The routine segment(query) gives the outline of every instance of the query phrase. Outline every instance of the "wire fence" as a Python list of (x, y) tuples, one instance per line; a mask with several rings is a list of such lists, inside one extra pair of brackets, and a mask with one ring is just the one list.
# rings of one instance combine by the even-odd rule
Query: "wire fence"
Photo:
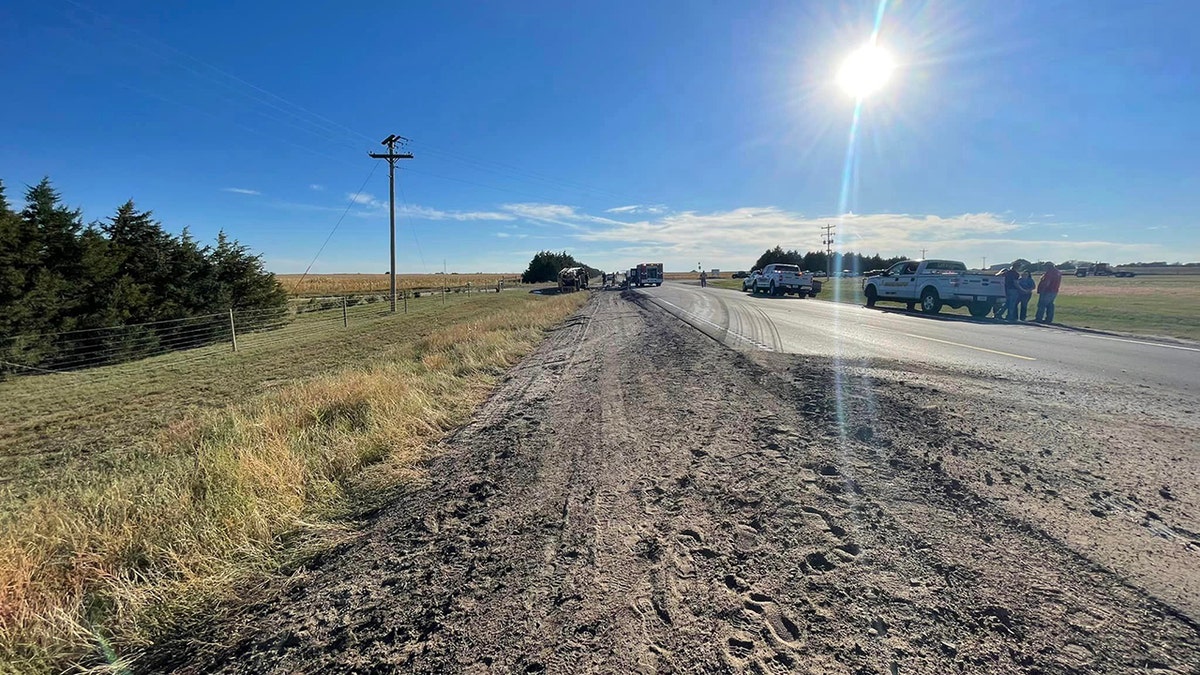
[[(392, 314), (390, 293), (291, 298), (285, 306), (270, 308), (230, 308), (224, 312), (132, 324), (79, 329), (55, 333), (27, 334), (0, 338), (0, 381), (36, 376), (90, 376), (96, 368), (139, 362), (179, 352), (196, 352), (193, 357), (204, 358), (209, 354), (268, 346), (288, 341), (298, 331), (317, 333), (346, 328), (356, 323)], [(410, 303), (446, 303), (447, 296), (497, 293), (505, 288), (504, 281), (481, 286), (469, 283), (435, 288), (397, 290), (396, 313), (406, 313)], [(186, 363), (176, 358), (171, 363)]]

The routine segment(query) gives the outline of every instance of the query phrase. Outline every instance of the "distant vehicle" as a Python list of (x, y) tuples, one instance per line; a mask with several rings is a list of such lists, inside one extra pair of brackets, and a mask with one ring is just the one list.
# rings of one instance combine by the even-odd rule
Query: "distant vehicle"
[(864, 273), (863, 276), (868, 277), (881, 275), (887, 271), (883, 269), (876, 269), (874, 270), (870, 270)]
[(1134, 272), (1125, 270), (1120, 270), (1106, 263), (1099, 262), (1094, 264), (1091, 269), (1091, 273), (1096, 276), (1112, 276), (1126, 278), (1137, 276)]
[(731, 274), (731, 279), (744, 279), (748, 277), (749, 273), (745, 271), (736, 271)]
[(561, 269), (558, 278), (558, 289), (560, 293), (572, 292), (588, 288), (588, 274), (585, 268), (579, 267), (572, 267)]
[(747, 274), (743, 279), (742, 288), (743, 292), (749, 292), (754, 286), (758, 277), (761, 276), (761, 271), (756, 269)]
[(813, 272), (813, 276), (816, 277), (821, 277), (826, 278), (829, 276), (827, 271), (819, 271)]
[(866, 278), (863, 283), (863, 290), (868, 308), (880, 301), (902, 302), (911, 310), (919, 302), (924, 313), (937, 314), (944, 305), (954, 308), (966, 307), (975, 318), (984, 318), (1005, 299), (1004, 277), (983, 273), (969, 273), (964, 262), (945, 260), (910, 260), (897, 263), (880, 275)]
[(802, 273), (796, 264), (768, 264), (762, 271), (760, 275), (755, 278), (750, 290), (755, 293), (764, 293), (775, 296), (781, 296), (790, 294), (802, 297), (815, 295), (813, 284), (813, 275), (809, 273)]
[(632, 278), (630, 283), (639, 287), (649, 286), (647, 285), (661, 286), (663, 279), (663, 263), (640, 263), (635, 269), (631, 269)]

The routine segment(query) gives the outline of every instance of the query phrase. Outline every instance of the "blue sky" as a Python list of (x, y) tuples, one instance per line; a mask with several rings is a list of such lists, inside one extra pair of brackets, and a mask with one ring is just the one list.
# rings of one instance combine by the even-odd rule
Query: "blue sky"
[(410, 137), (415, 160), (401, 164), (400, 271), (520, 271), (538, 249), (567, 249), (589, 264), (615, 270), (643, 260), (665, 260), (669, 269), (747, 267), (766, 246), (820, 249), (820, 225), (834, 223), (846, 250), (995, 261), (1009, 258), (1200, 261), (1200, 27), (1200, 6), (1193, 2), (979, 2), (898, 0), (884, 10), (877, 42), (892, 54), (897, 68), (883, 90), (865, 100), (849, 171), (847, 143), (855, 101), (833, 82), (844, 57), (869, 39), (877, 7), (874, 2), (631, 2), (379, 3), (243, 2), (164, 3), (84, 0), (16, 0), (0, 6), (0, 56), (6, 104), (0, 107), (0, 174), (12, 198), (46, 174), (88, 220), (104, 218), (130, 197), (176, 232), (186, 225), (207, 241), (221, 228), (262, 254), (273, 272), (303, 272), (344, 211), (347, 215), (312, 269), (318, 272), (381, 272), (387, 270), (387, 166), (366, 156), (389, 133)]

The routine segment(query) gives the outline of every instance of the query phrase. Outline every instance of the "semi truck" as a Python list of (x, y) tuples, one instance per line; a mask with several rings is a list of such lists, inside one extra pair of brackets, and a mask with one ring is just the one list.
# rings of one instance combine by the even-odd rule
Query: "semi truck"
[(560, 293), (572, 292), (588, 288), (588, 275), (586, 269), (581, 267), (571, 267), (560, 270), (558, 277), (558, 289)]

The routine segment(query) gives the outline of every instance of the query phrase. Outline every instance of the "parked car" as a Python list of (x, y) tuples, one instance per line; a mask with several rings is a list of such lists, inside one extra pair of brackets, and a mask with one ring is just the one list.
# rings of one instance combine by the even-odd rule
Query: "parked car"
[(743, 278), (743, 283), (742, 288), (743, 292), (748, 292), (754, 287), (756, 280), (761, 274), (761, 270), (753, 270), (744, 277)]
[(731, 274), (731, 279), (744, 279), (748, 277), (749, 273), (745, 271), (737, 271)]

